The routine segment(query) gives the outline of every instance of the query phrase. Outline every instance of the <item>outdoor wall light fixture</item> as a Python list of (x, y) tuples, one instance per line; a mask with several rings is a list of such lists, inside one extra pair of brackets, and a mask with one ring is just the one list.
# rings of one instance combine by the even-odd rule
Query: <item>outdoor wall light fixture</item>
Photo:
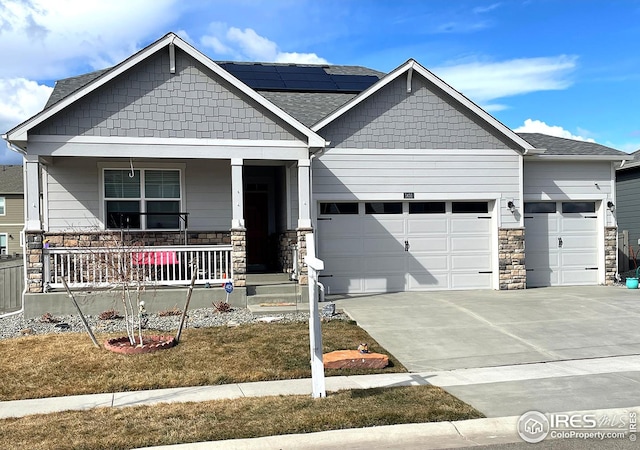
[(612, 201), (608, 201), (607, 203), (607, 207), (612, 213), (615, 209), (615, 206), (613, 202)]
[(508, 209), (513, 213), (514, 213), (516, 208), (514, 202), (510, 200), (507, 204)]

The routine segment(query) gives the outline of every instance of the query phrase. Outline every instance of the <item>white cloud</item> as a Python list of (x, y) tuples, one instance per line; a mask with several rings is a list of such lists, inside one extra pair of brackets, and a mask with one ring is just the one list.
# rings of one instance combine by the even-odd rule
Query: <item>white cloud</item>
[(12, 79), (0, 79), (0, 133), (4, 133), (29, 117), (40, 111), (43, 107), (52, 91), (52, 88), (23, 78), (16, 78)]
[(202, 37), (200, 41), (203, 46), (210, 48), (217, 54), (221, 56), (229, 56), (236, 60), (244, 60), (268, 62), (314, 64), (327, 64), (327, 60), (314, 53), (282, 52), (276, 43), (261, 35), (251, 28), (242, 29), (234, 27), (228, 27), (225, 23), (214, 22), (209, 25), (208, 33)]
[(38, 80), (55, 79), (77, 74), (77, 67), (97, 69), (117, 63), (137, 50), (141, 41), (146, 40), (148, 36), (157, 37), (164, 32), (175, 16), (180, 2), (176, 0), (111, 0), (107, 1), (67, 0), (1, 0), (0, 5), (0, 37), (4, 61), (11, 61), (0, 66), (0, 78), (24, 77)]
[(495, 3), (487, 6), (480, 6), (473, 8), (473, 12), (477, 14), (481, 14), (489, 12), (496, 9), (502, 5), (499, 3)]
[[(589, 142), (595, 142), (594, 138), (585, 137), (578, 135), (576, 135), (565, 129), (560, 126), (556, 126), (548, 125), (544, 122), (538, 120), (526, 119), (523, 125), (512, 130), (516, 132), (531, 133), (539, 133), (557, 137), (565, 138)], [(580, 129), (583, 132), (587, 132), (586, 130)]]
[(202, 45), (212, 48), (215, 53), (222, 54), (230, 54), (234, 51), (229, 47), (225, 45), (217, 38), (213, 36), (202, 36), (201, 41)]
[(502, 104), (491, 103), (489, 104), (485, 104), (482, 106), (484, 110), (491, 113), (494, 112), (502, 111), (510, 108), (509, 107), (509, 106)]
[(276, 57), (275, 62), (280, 63), (288, 63), (311, 64), (328, 64), (327, 60), (316, 55), (315, 53), (279, 52)]
[(498, 62), (475, 62), (446, 66), (433, 69), (435, 73), (456, 89), (480, 104), (485, 104), (495, 99), (524, 94), (538, 91), (567, 89), (572, 83), (568, 75), (576, 68), (577, 57), (564, 55), (553, 57), (525, 58)]
[(623, 151), (627, 153), (633, 153), (637, 151), (640, 151), (640, 141), (634, 142), (627, 142), (620, 144), (615, 144), (610, 141), (607, 141), (604, 145)]
[[(0, 79), (0, 134), (4, 134), (24, 120), (33, 115), (42, 109), (52, 91), (52, 88), (23, 78), (15, 78), (11, 79)], [(9, 150), (5, 145), (4, 141), (0, 141), (0, 164), (21, 164), (22, 158), (19, 154)]]
[(238, 45), (243, 54), (254, 60), (274, 61), (277, 56), (278, 52), (276, 43), (271, 41), (266, 38), (259, 35), (252, 29), (248, 28), (243, 31), (238, 28), (231, 27), (226, 34), (227, 39), (232, 43)]

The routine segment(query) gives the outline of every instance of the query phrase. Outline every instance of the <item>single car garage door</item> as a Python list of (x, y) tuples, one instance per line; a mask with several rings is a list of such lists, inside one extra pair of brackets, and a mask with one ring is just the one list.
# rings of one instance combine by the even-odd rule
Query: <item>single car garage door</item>
[(596, 202), (525, 202), (525, 241), (527, 280), (527, 287), (575, 285), (595, 285), (598, 281), (598, 243)]
[(413, 290), (490, 288), (492, 279), (492, 223), (488, 202), (442, 202), (321, 202), (318, 221), (318, 241), (319, 257), (325, 261), (325, 269), (320, 276), (328, 293), (359, 293), (392, 292)]

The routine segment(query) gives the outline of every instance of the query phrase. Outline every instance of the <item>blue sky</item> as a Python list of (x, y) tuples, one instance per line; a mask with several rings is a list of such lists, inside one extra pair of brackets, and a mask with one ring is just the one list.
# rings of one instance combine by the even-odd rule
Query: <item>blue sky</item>
[[(0, 0), (0, 54), (4, 55), (0, 70), (0, 130), (1, 134), (41, 110), (56, 79), (73, 76), (113, 65), (172, 30), (214, 60), (302, 62), (361, 65), (388, 72), (412, 57), (513, 129), (590, 140), (628, 152), (640, 150), (640, 0), (307, 0), (55, 0)], [(0, 144), (0, 163), (20, 163), (20, 156)]]

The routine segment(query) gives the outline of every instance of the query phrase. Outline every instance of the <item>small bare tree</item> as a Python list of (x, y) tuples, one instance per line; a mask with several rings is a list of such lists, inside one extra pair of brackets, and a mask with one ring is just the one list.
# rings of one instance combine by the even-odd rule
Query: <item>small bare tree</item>
[[(140, 242), (133, 242), (128, 244), (116, 234), (110, 234), (111, 239), (105, 242), (108, 250), (100, 253), (96, 263), (102, 266), (103, 273), (107, 273), (107, 278), (112, 285), (112, 289), (118, 290), (123, 307), (127, 335), (132, 346), (143, 345), (143, 319), (146, 312), (142, 296), (146, 288), (145, 281), (145, 265), (150, 265), (153, 261), (149, 260), (149, 251), (145, 252), (144, 245)], [(139, 337), (136, 343), (136, 333)]]
[[(124, 312), (124, 319), (128, 338), (132, 346), (143, 344), (142, 331), (145, 312), (145, 304), (142, 298), (148, 283), (153, 280), (151, 267), (155, 262), (152, 257), (153, 253), (146, 249), (142, 242), (137, 241), (127, 242), (121, 233), (107, 233), (103, 232), (94, 234), (99, 238), (91, 240), (78, 240), (81, 257), (72, 259), (65, 265), (60, 265), (57, 269), (56, 276), (62, 279), (68, 292), (70, 292), (65, 279), (71, 282), (80, 283), (88, 288), (104, 288), (118, 293)], [(77, 233), (82, 236), (82, 232)]]

